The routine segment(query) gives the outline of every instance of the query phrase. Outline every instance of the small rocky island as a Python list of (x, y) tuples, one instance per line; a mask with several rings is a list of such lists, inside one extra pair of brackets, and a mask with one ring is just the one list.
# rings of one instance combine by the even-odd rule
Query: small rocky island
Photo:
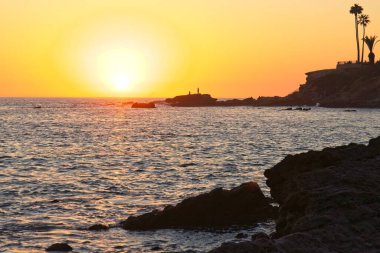
[(172, 106), (179, 107), (194, 107), (217, 106), (305, 106), (312, 106), (319, 105), (323, 107), (332, 107), (347, 108), (351, 107), (374, 108), (380, 108), (380, 64), (371, 65), (367, 64), (345, 62), (338, 64), (336, 69), (331, 69), (315, 71), (307, 73), (306, 83), (301, 85), (298, 90), (284, 97), (260, 97), (254, 100), (253, 98), (225, 100), (220, 101), (208, 94), (191, 94), (178, 96), (166, 99), (165, 102)]
[(156, 108), (155, 104), (154, 102), (142, 103), (134, 102), (133, 104), (132, 102), (131, 108), (142, 108), (149, 109)]
[(211, 95), (207, 94), (199, 94), (201, 93), (194, 94), (190, 94), (190, 93), (187, 95), (182, 95), (171, 98), (166, 99), (165, 102), (172, 106), (177, 107), (195, 107), (218, 106), (253, 106), (255, 100), (252, 98), (243, 99), (243, 100), (236, 99), (221, 101), (219, 101), (215, 98), (211, 97)]

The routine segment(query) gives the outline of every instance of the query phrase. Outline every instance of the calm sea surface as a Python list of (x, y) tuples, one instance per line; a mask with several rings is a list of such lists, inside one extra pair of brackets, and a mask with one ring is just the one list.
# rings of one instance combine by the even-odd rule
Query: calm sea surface
[[(184, 198), (208, 191), (220, 186), (228, 188), (253, 180), (260, 184), (264, 192), (269, 195), (262, 172), (280, 161), (285, 155), (353, 142), (365, 143), (371, 138), (380, 135), (380, 109), (359, 109), (355, 112), (346, 112), (342, 109), (313, 108), (310, 112), (285, 111), (280, 108), (258, 108), (246, 107), (224, 108), (173, 108), (161, 105), (156, 109), (133, 109), (121, 105), (122, 100), (114, 99), (14, 99), (0, 98), (0, 252), (41, 252), (49, 245), (58, 242), (67, 242), (78, 252), (149, 252), (152, 247), (161, 247), (163, 251), (176, 252), (190, 250), (197, 252), (218, 246), (222, 241), (233, 240), (236, 234), (242, 231), (249, 233), (260, 231), (270, 233), (274, 227), (272, 222), (263, 223), (253, 228), (222, 231), (198, 231), (164, 230), (145, 232), (131, 232), (116, 228), (106, 232), (90, 232), (83, 229), (96, 223), (115, 224), (131, 215), (138, 214), (178, 202)], [(34, 109), (34, 105), (41, 105), (42, 109)]]

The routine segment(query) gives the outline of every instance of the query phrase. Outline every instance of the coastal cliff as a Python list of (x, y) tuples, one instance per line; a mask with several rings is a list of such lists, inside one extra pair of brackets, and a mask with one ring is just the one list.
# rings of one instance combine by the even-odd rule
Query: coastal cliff
[(380, 252), (380, 141), (380, 137), (371, 140), (367, 146), (355, 144), (333, 148), (327, 148), (321, 151), (311, 151), (301, 154), (288, 156), (281, 162), (265, 172), (272, 196), (279, 205), (279, 216), (276, 222), (276, 232), (270, 236), (262, 233), (252, 236), (252, 240), (239, 243), (225, 243), (220, 247), (211, 251), (211, 253), (233, 253), (248, 252), (252, 253), (277, 252), (286, 253), (297, 252), (301, 253), (306, 252), (364, 252), (371, 253)]
[(375, 66), (367, 65), (348, 64), (335, 69), (323, 70), (306, 73), (307, 76), (306, 83), (301, 85), (298, 90), (284, 97), (259, 97), (256, 101), (256, 106), (300, 106), (304, 105), (313, 106), (317, 104), (323, 107), (361, 107), (376, 108), (380, 107), (380, 66), (374, 65)]
[[(351, 253), (362, 252), (371, 253), (380, 252), (380, 136), (369, 141), (369, 145), (354, 144), (293, 155), (288, 155), (279, 163), (264, 172), (271, 195), (272, 200), (266, 198), (256, 183), (250, 182), (229, 190), (218, 188), (206, 193), (186, 199), (174, 206), (169, 205), (162, 210), (157, 210), (138, 216), (132, 216), (117, 225), (127, 230), (152, 230), (169, 228), (190, 229), (224, 228), (234, 225), (240, 225), (251, 226), (260, 221), (274, 219), (276, 223), (276, 231), (270, 235), (260, 233), (252, 235), (251, 240), (237, 242), (225, 242), (219, 247), (210, 251), (210, 253), (309, 253), (344, 252)], [(109, 229), (103, 225), (93, 225), (89, 230), (100, 231)], [(278, 207), (271, 205), (272, 201), (278, 203)], [(249, 237), (245, 235), (240, 238)]]

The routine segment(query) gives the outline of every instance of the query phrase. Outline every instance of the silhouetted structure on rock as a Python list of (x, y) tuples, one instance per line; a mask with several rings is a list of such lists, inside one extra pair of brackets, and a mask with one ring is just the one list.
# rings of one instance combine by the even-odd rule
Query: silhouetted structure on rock
[(187, 107), (208, 106), (215, 106), (216, 104), (217, 99), (213, 98), (208, 94), (190, 94), (190, 91), (188, 95), (183, 95), (177, 96), (173, 98), (169, 98), (165, 100), (168, 103), (172, 106)]
[[(193, 94), (177, 96), (173, 98), (169, 98), (164, 101), (172, 106), (179, 107), (195, 107), (218, 106), (251, 106), (255, 105), (255, 101), (252, 97), (240, 100), (238, 99), (233, 99), (229, 100), (219, 101), (215, 98), (211, 97), (211, 95), (207, 94), (203, 94), (197, 93), (199, 94)], [(199, 93), (199, 88), (198, 91)]]

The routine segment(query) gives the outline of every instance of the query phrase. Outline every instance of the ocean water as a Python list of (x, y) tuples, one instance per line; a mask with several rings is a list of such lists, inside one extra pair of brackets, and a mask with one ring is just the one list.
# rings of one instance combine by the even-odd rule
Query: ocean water
[[(153, 247), (161, 247), (163, 252), (179, 252), (189, 250), (196, 252), (206, 251), (221, 244), (221, 242), (234, 240), (235, 235), (242, 231), (251, 234), (260, 231), (271, 233), (275, 226), (271, 220), (248, 228), (234, 228), (222, 231), (199, 231), (165, 230), (133, 232), (115, 228), (105, 232), (91, 232), (83, 229), (96, 223), (115, 224), (131, 215), (139, 214), (176, 203), (187, 197), (211, 190), (216, 187), (230, 188), (251, 180), (258, 182), (265, 193), (270, 195), (262, 172), (290, 154), (353, 142), (365, 143), (371, 138), (380, 135), (380, 109), (359, 109), (355, 112), (346, 112), (342, 109), (314, 108), (310, 111), (285, 111), (278, 107), (266, 108), (242, 107), (218, 108), (174, 108), (162, 105), (155, 109), (132, 109), (121, 104), (121, 99), (20, 99), (0, 98), (0, 252), (42, 252), (49, 245), (59, 242), (68, 242), (76, 252), (150, 252)], [(36, 105), (41, 105), (40, 109), (32, 108)]]

